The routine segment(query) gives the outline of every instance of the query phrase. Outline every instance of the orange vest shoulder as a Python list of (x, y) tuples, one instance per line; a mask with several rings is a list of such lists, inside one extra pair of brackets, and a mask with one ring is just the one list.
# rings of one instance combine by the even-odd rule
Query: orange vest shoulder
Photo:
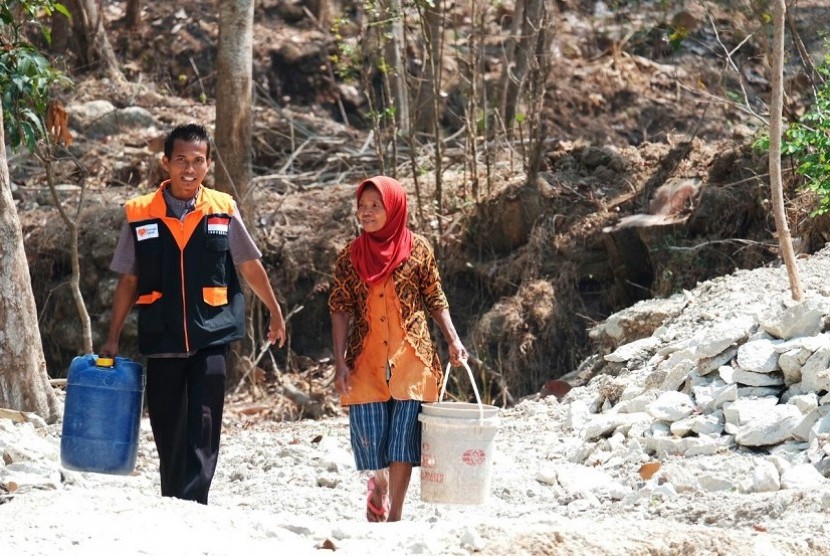
[(197, 206), (203, 203), (208, 205), (203, 212), (210, 213), (222, 213), (230, 215), (234, 214), (235, 203), (232, 196), (226, 193), (205, 187), (202, 187), (200, 198), (197, 202)]
[[(125, 204), (125, 210), (128, 222), (133, 222), (143, 220), (150, 217), (151, 209), (157, 196), (162, 197), (161, 189), (155, 192), (147, 194), (128, 200)], [(160, 199), (163, 204), (163, 197)]]
[[(163, 184), (156, 191), (131, 199), (125, 203), (125, 210), (128, 221), (133, 222), (154, 218), (159, 218), (166, 215), (166, 206), (163, 195), (163, 187), (167, 184)], [(205, 214), (220, 213), (233, 215), (235, 211), (235, 204), (232, 196), (206, 187), (202, 187), (197, 204), (197, 209)]]

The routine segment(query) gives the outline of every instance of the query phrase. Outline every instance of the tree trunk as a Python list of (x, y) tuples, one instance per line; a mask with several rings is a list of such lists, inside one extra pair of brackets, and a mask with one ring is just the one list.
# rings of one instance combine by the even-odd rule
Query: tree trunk
[(52, 16), (51, 23), (51, 37), (50, 50), (53, 54), (60, 55), (64, 55), (69, 47), (70, 35), (70, 20), (63, 14), (59, 12), (55, 12)]
[(786, 9), (785, 0), (772, 0), (772, 6), (774, 27), (772, 49), (772, 84), (770, 114), (770, 141), (769, 164), (771, 192), (774, 215), (781, 255), (787, 269), (793, 301), (803, 300), (803, 294), (784, 205), (781, 165), (781, 145), (783, 101), (784, 28)]
[(517, 0), (514, 15), (512, 37), (508, 40), (503, 70), (500, 80), (500, 90), (501, 96), (499, 104), (502, 120), (507, 130), (512, 129), (516, 115), (518, 102), (524, 86), (526, 76), (532, 63), (532, 58), (537, 51), (536, 47), (545, 8), (545, 0)]
[(127, 0), (126, 7), (126, 26), (130, 29), (136, 29), (140, 26), (141, 20), (141, 0)]
[(252, 43), (254, 0), (219, 0), (219, 38), (218, 42), (215, 140), (216, 188), (234, 195), (244, 214), (251, 203), (248, 197), (248, 190), (252, 175)]
[(385, 0), (389, 17), (389, 38), (385, 45), (386, 64), (389, 69), (388, 77), (395, 106), (395, 119), (400, 133), (407, 134), (410, 126), (409, 99), (406, 81), (406, 71), (402, 52), (405, 47), (405, 41), (403, 23), (403, 12), (400, 0)]
[(106, 35), (102, 12), (100, 8), (100, 0), (69, 0), (65, 3), (73, 16), (73, 25), (77, 41), (79, 45), (78, 54), (82, 64), (89, 65), (99, 64), (109, 77), (118, 84), (127, 83), (120, 69), (112, 47)]
[[(416, 120), (415, 125), (417, 130), (429, 133), (436, 133), (439, 126), (440, 98), (442, 61), (441, 56), (443, 46), (442, 42), (443, 33), (442, 18), (443, 2), (439, 0), (433, 3), (425, 3), (423, 7), (419, 7), (420, 23), (425, 42), (424, 66), (419, 84), (416, 90), (415, 113)], [(440, 142), (436, 136), (436, 142)]]
[[(216, 188), (234, 196), (243, 215), (251, 215), (253, 204), (249, 190), (252, 177), (252, 65), (254, 0), (219, 0), (219, 34), (217, 58), (217, 74), (215, 144), (214, 152)], [(254, 352), (252, 324), (250, 319), (246, 317), (247, 338), (240, 344), (235, 344), (230, 352), (228, 384), (233, 385), (245, 375), (244, 363), (246, 359), (243, 354)], [(249, 316), (255, 297), (246, 286), (245, 298)]]
[[(54, 422), (60, 415), (60, 405), (49, 383), (38, 325), (37, 313), (19, 219), (11, 192), (3, 129), (0, 124), (0, 258), (3, 262), (0, 266), (0, 407), (36, 413), (49, 422)], [(0, 122), (2, 122), (2, 106), (0, 106)]]

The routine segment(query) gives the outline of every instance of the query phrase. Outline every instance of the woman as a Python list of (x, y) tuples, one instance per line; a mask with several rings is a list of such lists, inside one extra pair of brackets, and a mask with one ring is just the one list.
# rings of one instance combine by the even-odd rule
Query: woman
[(418, 417), (422, 402), (437, 402), (441, 375), (441, 366), (429, 333), (428, 313), (437, 322), (449, 346), (450, 362), (459, 366), (468, 357), (452, 323), (433, 252), (426, 239), (408, 229), (406, 194), (401, 184), (393, 178), (378, 176), (361, 182), (357, 190), (357, 217), (363, 232), (342, 250), (337, 259), (334, 285), (329, 299), (335, 360), (335, 385), (343, 405), (349, 407), (351, 441), (357, 469), (374, 471), (368, 482), (367, 517), (368, 521), (400, 521), (413, 466), (420, 465), (421, 429)]

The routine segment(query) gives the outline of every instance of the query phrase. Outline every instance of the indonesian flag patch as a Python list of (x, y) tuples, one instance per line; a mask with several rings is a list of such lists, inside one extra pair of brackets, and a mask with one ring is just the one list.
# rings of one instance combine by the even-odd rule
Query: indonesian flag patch
[(207, 233), (212, 234), (227, 235), (230, 221), (230, 217), (224, 216), (209, 216), (207, 222)]

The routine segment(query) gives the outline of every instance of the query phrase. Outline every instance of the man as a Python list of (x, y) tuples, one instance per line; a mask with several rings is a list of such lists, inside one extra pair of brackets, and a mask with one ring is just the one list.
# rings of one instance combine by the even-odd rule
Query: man
[(148, 357), (146, 389), (149, 416), (160, 462), (161, 494), (206, 504), (218, 456), (224, 400), (228, 345), (244, 336), (244, 298), (237, 275), (237, 270), (270, 311), (268, 341), (284, 346), (286, 333), (282, 313), (261, 261), (261, 254), (245, 228), (232, 197), (201, 185), (210, 166), (210, 137), (203, 126), (192, 124), (175, 128), (166, 138), (162, 163), (170, 176), (155, 192), (132, 199), (125, 204), (126, 221), (110, 267), (121, 275), (114, 293), (111, 325), (106, 342), (98, 355), (115, 356), (125, 319), (134, 305), (138, 306), (139, 351)]

